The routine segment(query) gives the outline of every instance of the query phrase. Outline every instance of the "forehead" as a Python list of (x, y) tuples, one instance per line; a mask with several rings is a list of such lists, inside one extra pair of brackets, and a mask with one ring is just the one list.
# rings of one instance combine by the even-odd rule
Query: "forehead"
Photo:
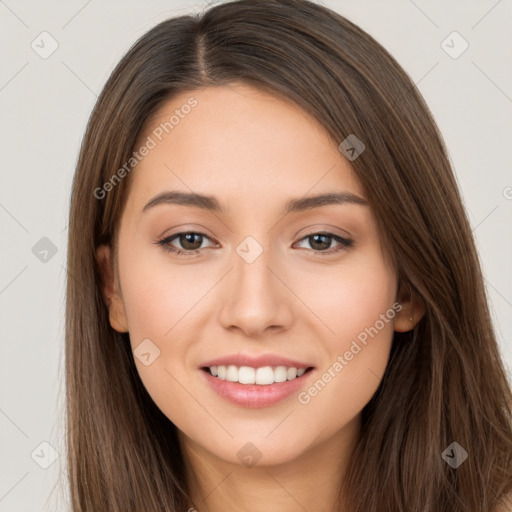
[(230, 202), (237, 201), (270, 204), (278, 200), (281, 204), (289, 197), (305, 196), (309, 191), (313, 193), (344, 191), (363, 196), (362, 188), (350, 165), (340, 152), (337, 144), (317, 120), (292, 103), (271, 94), (244, 84), (232, 84), (221, 87), (211, 87), (182, 92), (164, 103), (148, 121), (139, 135), (135, 150), (145, 145), (152, 147), (132, 171), (131, 200), (140, 203), (161, 192), (169, 189), (216, 195)]

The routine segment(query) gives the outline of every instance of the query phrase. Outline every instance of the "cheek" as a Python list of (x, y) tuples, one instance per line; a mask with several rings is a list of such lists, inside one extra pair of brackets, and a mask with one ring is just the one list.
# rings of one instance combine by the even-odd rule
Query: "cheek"
[[(357, 265), (347, 265), (336, 270), (329, 269), (325, 272), (312, 274), (304, 273), (300, 287), (296, 288), (315, 318), (321, 320), (324, 326), (325, 339), (329, 339), (332, 347), (341, 349), (348, 340), (354, 339), (362, 332), (374, 325), (377, 320), (392, 306), (395, 300), (396, 288), (394, 272), (385, 266), (381, 260), (373, 261), (367, 258), (359, 261)], [(379, 325), (383, 331), (392, 332), (392, 320), (383, 327)]]
[(130, 257), (126, 258), (123, 279), (123, 298), (133, 345), (140, 339), (148, 338), (162, 341), (172, 338), (174, 333), (193, 318), (196, 311), (201, 309), (200, 301), (212, 284), (212, 276), (199, 266), (191, 265), (175, 265), (167, 264), (164, 258), (152, 258), (147, 255), (138, 257), (134, 254)]
[(316, 288), (312, 287), (314, 281), (305, 281), (302, 293), (308, 296), (308, 304), (325, 326), (321, 338), (326, 355), (325, 361), (318, 372), (318, 378), (299, 401), (305, 405), (309, 404), (318, 410), (330, 411), (332, 423), (343, 422), (357, 414), (371, 398), (377, 389), (387, 366), (393, 337), (393, 320), (396, 314), (395, 292), (395, 274), (380, 261), (374, 264), (366, 260), (366, 264), (356, 268), (352, 266), (325, 280), (325, 287), (321, 289), (322, 279), (316, 279)]
[[(161, 259), (157, 264), (149, 258), (137, 258), (134, 252), (124, 260), (123, 291), (123, 299), (128, 320), (131, 347), (134, 352), (134, 359), (140, 379), (152, 399), (163, 413), (180, 427), (187, 427), (182, 422), (191, 414), (199, 416), (202, 412), (190, 398), (184, 365), (186, 360), (192, 334), (198, 327), (194, 325), (201, 308), (201, 299), (211, 286), (212, 276), (202, 276), (200, 272), (191, 268), (166, 265)], [(139, 354), (150, 353), (150, 361), (147, 365), (143, 359), (138, 357)]]

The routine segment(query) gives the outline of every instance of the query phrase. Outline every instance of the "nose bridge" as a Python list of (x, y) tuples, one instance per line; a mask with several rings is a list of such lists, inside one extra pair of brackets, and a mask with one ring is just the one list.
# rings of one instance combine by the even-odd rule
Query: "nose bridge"
[(270, 249), (266, 248), (252, 237), (247, 237), (238, 245), (233, 253), (233, 268), (228, 292), (222, 305), (221, 321), (225, 327), (237, 326), (248, 334), (254, 335), (271, 326), (275, 328), (287, 326), (291, 320), (290, 298), (286, 293), (286, 289), (274, 274), (279, 266), (272, 256), (275, 252)]

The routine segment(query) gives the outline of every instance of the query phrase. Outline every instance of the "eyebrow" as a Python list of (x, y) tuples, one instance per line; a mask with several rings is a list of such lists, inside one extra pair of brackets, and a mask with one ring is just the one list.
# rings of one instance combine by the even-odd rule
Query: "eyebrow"
[[(225, 213), (225, 210), (214, 196), (204, 195), (196, 193), (190, 193), (178, 191), (165, 191), (152, 198), (143, 208), (142, 213), (158, 205), (165, 204), (176, 204), (199, 208), (209, 211), (220, 213)], [(291, 199), (286, 202), (283, 211), (283, 215), (294, 212), (309, 210), (326, 205), (341, 204), (368, 205), (366, 200), (358, 196), (348, 192), (340, 192), (338, 193), (328, 193)]]

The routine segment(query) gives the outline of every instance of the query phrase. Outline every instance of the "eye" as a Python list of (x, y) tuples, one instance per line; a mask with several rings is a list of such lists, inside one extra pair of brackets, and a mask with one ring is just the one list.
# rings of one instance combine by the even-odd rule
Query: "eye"
[[(332, 233), (324, 232), (320, 232), (318, 233), (312, 233), (301, 239), (299, 243), (306, 241), (310, 243), (310, 245), (315, 253), (324, 255), (327, 254), (332, 254), (348, 248), (353, 245), (353, 240), (336, 235)], [(332, 240), (333, 241), (337, 242), (338, 246), (331, 247)]]
[[(193, 254), (198, 254), (203, 247), (202, 246), (204, 240), (211, 240), (206, 234), (199, 232), (191, 232), (180, 232), (165, 238), (156, 242), (155, 243), (163, 247), (166, 251), (189, 256)], [(179, 243), (181, 247), (177, 247), (172, 243), (176, 241)]]
[[(206, 247), (202, 245), (205, 240), (211, 240), (206, 234), (199, 232), (189, 231), (187, 232), (180, 232), (164, 238), (154, 243), (161, 246), (168, 252), (172, 252), (178, 255), (190, 256), (199, 254)], [(314, 253), (325, 255), (332, 254), (348, 248), (353, 245), (353, 240), (328, 232), (320, 232), (316, 233), (312, 233), (302, 238), (298, 243), (308, 242)], [(338, 244), (332, 247), (333, 241)], [(179, 248), (174, 244), (178, 242)], [(210, 247), (214, 246), (215, 244), (210, 245)]]

